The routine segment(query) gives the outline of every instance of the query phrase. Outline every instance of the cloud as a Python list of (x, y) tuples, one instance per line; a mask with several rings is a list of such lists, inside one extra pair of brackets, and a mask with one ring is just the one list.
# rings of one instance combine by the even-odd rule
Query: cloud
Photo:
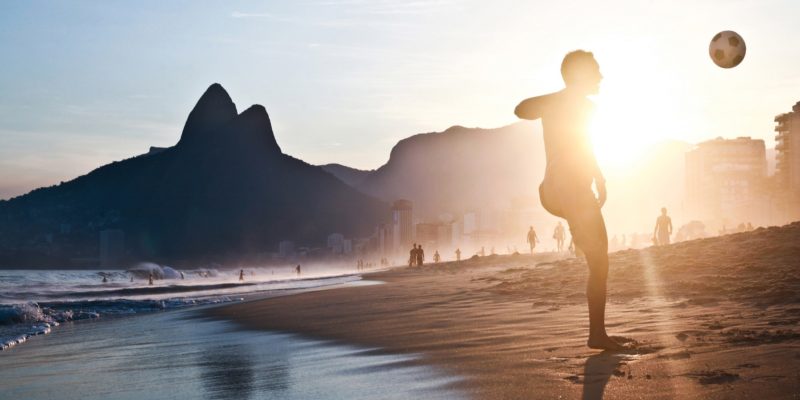
[(249, 13), (243, 12), (235, 11), (231, 13), (231, 17), (234, 18), (261, 18), (278, 19), (275, 15), (268, 13)]
[(434, 14), (441, 12), (451, 12), (455, 9), (461, 8), (461, 0), (418, 0), (414, 1), (404, 0), (386, 0), (378, 1), (356, 0), (326, 0), (316, 3), (321, 6), (347, 7), (347, 12), (354, 14), (381, 16), (412, 15)]

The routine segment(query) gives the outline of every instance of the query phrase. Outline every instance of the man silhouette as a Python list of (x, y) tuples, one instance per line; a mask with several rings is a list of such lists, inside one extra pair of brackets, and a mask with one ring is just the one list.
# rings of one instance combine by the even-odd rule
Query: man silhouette
[[(589, 268), (589, 277), (587, 287), (590, 329), (587, 345), (591, 348), (615, 350), (623, 347), (607, 335), (604, 322), (608, 265), (608, 237), (601, 209), (606, 200), (605, 180), (596, 161), (587, 133), (587, 124), (595, 105), (586, 97), (598, 93), (602, 77), (599, 66), (592, 53), (580, 50), (566, 54), (561, 65), (561, 72), (566, 88), (558, 92), (524, 100), (514, 109), (518, 118), (531, 120), (542, 119), (546, 159), (545, 177), (539, 188), (540, 200), (544, 208), (552, 214), (567, 220), (575, 246), (584, 252)], [(592, 190), (592, 182), (597, 190), (597, 199)]]
[(417, 259), (417, 247), (416, 243), (414, 243), (412, 249), (410, 250), (409, 261), (409, 267), (413, 267), (416, 263)]
[(533, 227), (531, 225), (527, 234), (527, 242), (529, 243), (530, 249), (530, 254), (533, 254), (537, 242), (539, 241), (536, 233)]
[(654, 236), (656, 239), (656, 244), (659, 246), (670, 245), (670, 237), (672, 233), (672, 227), (671, 218), (667, 214), (667, 209), (663, 206), (661, 210), (661, 215), (657, 219), (656, 224), (654, 230)]
[(460, 248), (457, 248), (455, 252), (456, 256), (456, 261), (460, 261), (461, 257), (461, 252)]
[(417, 249), (416, 258), (416, 265), (421, 267), (424, 263), (424, 251), (421, 244), (420, 244)]
[(565, 235), (564, 228), (560, 220), (554, 230), (553, 238), (557, 240), (557, 249), (559, 253), (562, 253), (565, 239)]

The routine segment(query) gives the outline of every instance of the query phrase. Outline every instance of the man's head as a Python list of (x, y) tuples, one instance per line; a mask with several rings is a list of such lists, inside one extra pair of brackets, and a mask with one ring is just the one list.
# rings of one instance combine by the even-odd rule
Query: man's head
[(576, 50), (567, 54), (564, 58), (561, 65), (561, 72), (563, 80), (568, 88), (577, 90), (581, 94), (586, 95), (597, 94), (599, 91), (599, 84), (603, 77), (600, 72), (599, 65), (595, 59), (593, 53), (582, 50)]
[(661, 213), (662, 215), (666, 215), (667, 213), (667, 209), (664, 207), (661, 208)]

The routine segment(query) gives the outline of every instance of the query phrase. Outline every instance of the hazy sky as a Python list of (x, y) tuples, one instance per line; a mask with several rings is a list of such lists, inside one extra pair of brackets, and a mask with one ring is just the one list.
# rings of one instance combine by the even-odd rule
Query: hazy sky
[[(229, 92), (240, 111), (257, 102), (269, 111), (278, 141), (284, 152), (315, 164), (337, 162), (360, 168), (376, 168), (385, 162), (395, 141), (419, 132), (441, 131), (452, 125), (495, 127), (514, 122), (513, 108), (521, 98), (560, 89), (559, 63), (566, 52), (581, 47), (595, 52), (605, 78), (598, 104), (603, 128), (598, 131), (609, 139), (597, 147), (602, 159), (625, 159), (613, 155), (636, 151), (637, 145), (670, 137), (694, 142), (713, 137), (754, 136), (773, 146), (773, 116), (788, 111), (800, 97), (799, 2), (758, 0), (736, 1), (492, 1), (424, 0), (394, 1), (324, 0), (318, 1), (252, 2), (171, 1), (3, 2), (0, 6), (0, 199), (83, 174), (104, 163), (144, 153), (150, 145), (167, 146), (176, 143), (188, 112), (208, 85), (219, 81)], [(729, 71), (718, 68), (708, 59), (708, 42), (716, 32), (730, 29), (741, 33), (747, 44), (748, 53), (742, 65)], [(618, 146), (634, 143), (613, 153), (609, 144)]]

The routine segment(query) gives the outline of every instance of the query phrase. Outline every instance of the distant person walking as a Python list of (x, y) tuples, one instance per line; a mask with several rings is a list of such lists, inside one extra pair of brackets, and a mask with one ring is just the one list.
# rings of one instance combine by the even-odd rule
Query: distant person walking
[(417, 249), (416, 260), (416, 265), (421, 267), (424, 263), (424, 251), (421, 244), (420, 244)]
[(240, 271), (239, 277), (239, 281), (241, 282), (244, 281), (244, 272), (242, 268)]
[(416, 243), (414, 243), (412, 249), (410, 250), (409, 257), (409, 262), (408, 260), (409, 267), (412, 267), (416, 265), (417, 259), (417, 247)]
[[(566, 87), (558, 92), (524, 100), (515, 108), (515, 114), (522, 119), (533, 120), (542, 119), (546, 164), (544, 179), (539, 188), (540, 201), (545, 209), (553, 215), (563, 218), (568, 222), (575, 245), (585, 254), (589, 270), (587, 297), (589, 312), (589, 331), (588, 347), (599, 349), (622, 349), (621, 345), (608, 336), (605, 327), (605, 313), (608, 265), (608, 237), (601, 209), (607, 198), (605, 179), (597, 163), (587, 131), (594, 106), (587, 96), (598, 93), (602, 75), (598, 64), (591, 52), (578, 50), (566, 54), (561, 65), (561, 72)], [(593, 183), (597, 191), (597, 198), (592, 189)]]
[(565, 239), (565, 231), (561, 221), (558, 221), (557, 225), (554, 230), (553, 238), (557, 241), (557, 249), (558, 253), (562, 253), (564, 249), (563, 250)]
[(659, 246), (664, 246), (670, 244), (670, 237), (672, 233), (673, 229), (671, 219), (667, 214), (667, 209), (664, 207), (662, 207), (661, 214), (657, 219), (654, 231), (655, 244)]
[(530, 249), (530, 254), (533, 254), (536, 246), (536, 243), (540, 241), (539, 240), (537, 235), (533, 227), (531, 225), (530, 228), (527, 234), (527, 241), (529, 245)]
[(301, 266), (302, 265), (298, 264), (295, 269), (296, 271), (297, 276), (300, 276), (301, 274)]
[(461, 260), (461, 252), (460, 248), (457, 248), (455, 252), (456, 256), (456, 260), (457, 262)]
[(439, 263), (441, 259), (440, 254), (439, 255), (438, 250), (436, 250), (433, 257), (434, 261), (434, 263)]

